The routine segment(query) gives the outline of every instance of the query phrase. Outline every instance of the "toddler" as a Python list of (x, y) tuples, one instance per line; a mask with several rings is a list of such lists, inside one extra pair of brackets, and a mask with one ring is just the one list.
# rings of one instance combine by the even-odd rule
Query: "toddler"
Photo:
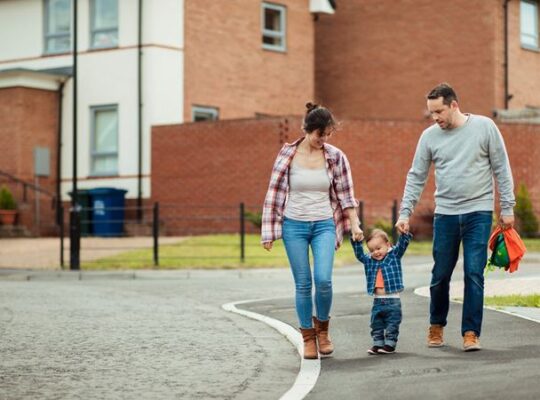
[(364, 264), (367, 286), (367, 293), (374, 296), (371, 317), (371, 334), (373, 341), (373, 345), (367, 352), (373, 355), (394, 353), (398, 339), (400, 325), (402, 318), (401, 302), (399, 293), (404, 289), (402, 274), (401, 260), (412, 237), (410, 233), (401, 235), (396, 246), (392, 246), (386, 233), (380, 229), (374, 229), (367, 238), (366, 243), (370, 254), (365, 254), (361, 241), (351, 241), (356, 258)]

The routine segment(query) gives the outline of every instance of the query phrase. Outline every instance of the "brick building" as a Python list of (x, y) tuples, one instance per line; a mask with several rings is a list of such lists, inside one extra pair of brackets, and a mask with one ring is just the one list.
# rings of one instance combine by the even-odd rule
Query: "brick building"
[[(398, 0), (277, 0), (178, 0), (142, 1), (142, 10), (131, 0), (80, 0), (78, 52), (80, 75), (78, 107), (78, 180), (82, 189), (111, 186), (128, 190), (127, 199), (183, 204), (207, 202), (235, 205), (240, 193), (246, 193), (245, 202), (260, 204), (266, 184), (269, 160), (275, 156), (276, 148), (260, 148), (251, 155), (230, 154), (233, 139), (269, 143), (299, 136), (300, 119), (289, 116), (287, 124), (278, 116), (302, 114), (304, 101), (314, 99), (328, 105), (344, 123), (344, 132), (335, 142), (353, 155), (353, 166), (363, 172), (375, 170), (382, 161), (389, 176), (396, 176), (387, 186), (373, 187), (363, 174), (355, 174), (369, 208), (385, 208), (402, 188), (403, 171), (422, 126), (426, 126), (424, 94), (437, 83), (448, 80), (457, 90), (463, 111), (489, 115), (497, 113), (507, 121), (532, 123), (540, 118), (540, 83), (539, 0)], [(72, 178), (72, 39), (71, 0), (1, 0), (0, 5), (0, 37), (18, 37), (17, 41), (0, 41), (0, 146), (9, 157), (0, 158), (0, 169), (27, 181), (34, 181), (32, 152), (35, 147), (49, 148), (52, 174), (41, 182), (66, 201)], [(232, 141), (220, 145), (225, 154), (221, 172), (229, 171), (243, 185), (249, 175), (248, 193), (231, 183), (225, 188), (217, 184), (208, 191), (194, 189), (198, 184), (206, 188), (213, 180), (194, 159), (207, 152), (213, 154), (220, 139)], [(519, 124), (505, 129), (506, 139), (514, 145), (514, 137), (534, 142), (538, 126)], [(408, 156), (390, 155), (381, 161), (375, 146), (381, 137), (389, 143), (402, 142)], [(175, 132), (173, 148), (163, 144), (162, 130)], [(36, 220), (31, 199), (20, 221)], [(540, 195), (532, 179), (524, 177), (535, 197)], [(229, 127), (241, 129), (246, 135), (237, 137)], [(213, 119), (236, 121), (190, 123)], [(357, 136), (354, 129), (370, 133)], [(369, 211), (374, 218), (380, 211)]]
[(464, 111), (491, 116), (499, 108), (521, 109), (527, 107), (540, 109), (540, 81), (539, 4), (536, 0), (463, 0), (448, 1), (416, 0), (356, 0), (338, 2), (337, 12), (333, 16), (322, 15), (316, 23), (316, 95), (319, 100), (331, 106), (337, 115), (346, 118), (420, 119), (424, 117), (425, 107), (424, 96), (429, 89), (442, 81), (450, 82), (457, 90)]
[[(76, 157), (78, 188), (114, 187), (127, 190), (127, 200), (141, 205), (151, 198), (151, 126), (212, 119), (249, 118), (288, 113), (307, 99), (314, 97), (314, 25), (311, 12), (333, 12), (325, 0), (284, 0), (277, 3), (265, 1), (165, 0), (156, 1), (102, 0), (1, 0), (0, 5), (0, 38), (0, 67), (0, 143), (2, 152), (10, 157), (0, 157), (0, 181), (13, 189), (19, 202), (19, 221), (37, 233), (48, 233), (55, 220), (42, 221), (36, 227), (29, 224), (39, 211), (32, 197), (23, 196), (20, 181), (35, 183), (33, 151), (40, 146), (49, 152), (50, 175), (43, 181), (49, 191), (68, 202), (73, 180), (73, 153)], [(77, 100), (73, 100), (73, 72), (74, 4), (77, 4)], [(77, 149), (73, 149), (73, 126), (77, 128)], [(74, 104), (78, 119), (74, 125)]]

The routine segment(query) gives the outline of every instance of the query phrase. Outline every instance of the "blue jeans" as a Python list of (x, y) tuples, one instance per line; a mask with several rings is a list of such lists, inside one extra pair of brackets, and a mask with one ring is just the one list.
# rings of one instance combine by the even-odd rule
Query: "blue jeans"
[(399, 327), (402, 320), (401, 298), (374, 298), (371, 314), (371, 334), (374, 346), (382, 347), (386, 344), (395, 348), (398, 340), (399, 331)]
[(296, 309), (301, 328), (311, 328), (313, 311), (312, 288), (312, 277), (309, 256), (309, 247), (311, 247), (313, 258), (313, 275), (315, 283), (315, 301), (317, 318), (322, 321), (328, 320), (332, 301), (332, 276), (335, 247), (335, 224), (333, 218), (310, 222), (300, 221), (284, 218), (283, 225), (283, 240), (295, 283), (296, 293)]
[(434, 263), (430, 288), (431, 297), (430, 308), (430, 323), (446, 326), (449, 307), (449, 294), (450, 282), (459, 254), (460, 243), (463, 242), (464, 269), (464, 293), (461, 328), (462, 335), (467, 331), (473, 331), (480, 337), (483, 314), (484, 280), (484, 269), (487, 262), (487, 250), (492, 224), (492, 211), (480, 211), (457, 215), (449, 215), (435, 214), (434, 223), (433, 253)]

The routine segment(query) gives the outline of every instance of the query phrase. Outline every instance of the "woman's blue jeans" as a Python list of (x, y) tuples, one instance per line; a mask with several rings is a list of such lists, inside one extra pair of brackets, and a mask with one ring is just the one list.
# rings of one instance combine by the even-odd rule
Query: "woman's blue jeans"
[(313, 276), (315, 284), (315, 297), (316, 315), (319, 320), (324, 321), (328, 320), (332, 301), (332, 274), (334, 258), (336, 233), (335, 232), (335, 224), (333, 218), (312, 222), (300, 221), (284, 218), (283, 225), (283, 240), (295, 282), (296, 294), (296, 309), (301, 328), (311, 328), (313, 311), (312, 286), (312, 276), (309, 257), (309, 248), (311, 247), (313, 258)]
[(449, 215), (435, 214), (434, 223), (433, 253), (434, 263), (430, 288), (431, 297), (430, 308), (430, 323), (446, 326), (449, 307), (449, 294), (450, 282), (459, 254), (460, 243), (463, 242), (464, 271), (464, 292), (461, 329), (462, 335), (467, 331), (473, 331), (480, 337), (483, 314), (484, 278), (484, 271), (487, 261), (487, 251), (492, 223), (492, 211), (480, 211), (457, 215)]

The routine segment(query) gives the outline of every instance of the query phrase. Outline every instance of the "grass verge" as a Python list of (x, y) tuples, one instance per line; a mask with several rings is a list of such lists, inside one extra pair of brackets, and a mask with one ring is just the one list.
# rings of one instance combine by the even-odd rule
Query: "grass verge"
[[(150, 269), (154, 268), (167, 269), (203, 268), (208, 269), (259, 268), (287, 267), (288, 263), (282, 240), (275, 242), (271, 252), (265, 251), (259, 244), (260, 236), (255, 234), (246, 235), (245, 256), (245, 261), (240, 263), (240, 236), (236, 234), (225, 234), (190, 237), (176, 244), (159, 246), (159, 267), (153, 267), (153, 250), (149, 248), (131, 251), (89, 262), (82, 262), (82, 268), (88, 270), (121, 269)], [(347, 238), (336, 254), (335, 263), (336, 267), (357, 263)], [(407, 253), (412, 255), (431, 254), (431, 242), (411, 242)]]
[[(240, 263), (240, 236), (236, 234), (225, 234), (221, 235), (192, 236), (176, 244), (159, 246), (159, 267), (154, 267), (153, 262), (153, 249), (147, 248), (126, 252), (115, 256), (105, 257), (96, 261), (82, 263), (82, 268), (88, 270), (123, 269), (180, 269), (193, 268), (216, 269), (251, 268), (263, 268), (286, 267), (288, 263), (282, 240), (275, 242), (271, 252), (265, 251), (259, 244), (260, 237), (256, 234), (246, 235), (245, 256), (245, 261)], [(336, 255), (334, 266), (338, 267), (357, 263), (348, 240), (347, 238)], [(431, 255), (432, 247), (431, 241), (413, 241), (410, 244), (406, 254), (411, 255)], [(526, 239), (525, 243), (529, 251), (540, 251), (540, 239)]]
[(540, 294), (533, 294), (531, 295), (512, 295), (500, 296), (486, 297), (484, 300), (484, 304), (489, 306), (498, 307), (531, 307), (540, 308)]

